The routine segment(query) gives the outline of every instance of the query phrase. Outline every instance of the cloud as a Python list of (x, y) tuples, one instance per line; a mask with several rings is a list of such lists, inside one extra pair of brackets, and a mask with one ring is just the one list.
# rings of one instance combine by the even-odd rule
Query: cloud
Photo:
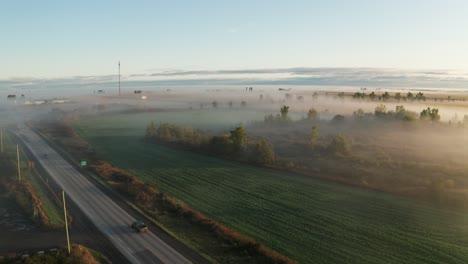
[[(395, 88), (464, 88), (468, 88), (468, 73), (440, 70), (431, 71), (421, 70), (412, 70), (365, 68), (313, 68), (300, 67), (296, 68), (256, 69), (208, 70), (196, 70), (182, 71), (168, 70), (146, 74), (134, 74), (122, 77), (122, 84), (136, 86), (179, 85), (302, 85), (359, 86)], [(99, 87), (116, 85), (117, 75), (107, 75), (105, 76), (76, 76), (68, 78), (52, 79), (16, 78), (5, 80), (0, 80), (0, 89), (30, 89), (46, 87), (60, 88)]]
[(288, 72), (288, 69), (243, 69), (239, 70), (224, 70), (206, 71), (208, 70), (202, 71), (168, 71), (156, 73), (151, 74), (151, 76), (173, 76), (196, 75), (218, 75), (241, 74), (260, 74), (277, 73), (281, 73)]

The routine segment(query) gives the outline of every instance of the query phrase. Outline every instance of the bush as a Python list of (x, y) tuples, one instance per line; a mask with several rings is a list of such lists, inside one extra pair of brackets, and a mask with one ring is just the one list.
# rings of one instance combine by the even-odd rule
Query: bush
[(232, 141), (228, 135), (224, 135), (220, 136), (213, 136), (209, 142), (210, 150), (217, 154), (225, 155), (229, 155), (233, 152), (232, 149), (233, 144)]
[(289, 119), (288, 114), (289, 110), (289, 106), (285, 105), (283, 106), (282, 106), (280, 110), (281, 118), (283, 120), (287, 120)]
[(359, 99), (364, 98), (365, 98), (366, 94), (364, 93), (356, 92), (353, 96), (353, 98)]
[(338, 122), (336, 123), (340, 122), (343, 122), (345, 119), (346, 118), (342, 115), (337, 114), (337, 115), (334, 116), (332, 120), (332, 122)]
[(243, 151), (244, 151), (245, 148), (247, 143), (247, 134), (244, 128), (241, 126), (242, 127), (238, 127), (231, 131), (230, 130), (230, 134), (229, 139), (232, 141), (233, 145), (232, 147), (234, 152), (239, 153)]
[(390, 99), (390, 94), (386, 91), (382, 96), (383, 101), (384, 100), (386, 100)]
[(43, 208), (42, 200), (38, 197), (35, 191), (29, 183), (24, 181), (22, 181), (14, 184), (14, 197), (16, 202), (27, 214), (33, 220), (42, 226), (49, 226), (49, 219)]
[(351, 145), (351, 140), (341, 134), (337, 134), (332, 140), (329, 146), (330, 153), (331, 152), (335, 154), (341, 154), (346, 155), (351, 153), (351, 149), (352, 143)]
[(430, 120), (434, 122), (435, 121), (439, 121), (440, 119), (439, 110), (435, 108), (432, 108), (432, 109), (428, 107), (428, 108), (421, 111), (420, 115), (420, 119), (423, 120)]
[(375, 109), (375, 116), (378, 117), (382, 117), (386, 116), (387, 112), (386, 106), (382, 104), (378, 105)]
[(312, 108), (308, 111), (307, 118), (307, 119), (311, 120), (315, 120), (319, 118), (319, 113), (313, 108)]
[(252, 161), (259, 164), (271, 164), (275, 161), (275, 157), (274, 150), (272, 143), (265, 139), (261, 139), (256, 142), (256, 143), (252, 152)]
[(406, 121), (414, 121), (418, 119), (418, 116), (416, 112), (407, 111), (404, 113), (403, 120)]

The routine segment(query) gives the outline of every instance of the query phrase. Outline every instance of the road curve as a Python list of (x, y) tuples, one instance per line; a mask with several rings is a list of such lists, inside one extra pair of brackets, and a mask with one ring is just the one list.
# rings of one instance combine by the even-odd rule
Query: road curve
[(84, 213), (109, 239), (123, 254), (131, 263), (192, 263), (150, 231), (141, 234), (133, 231), (129, 226), (135, 219), (126, 212), (95, 186), (70, 164), (66, 161), (47, 144), (34, 132), (26, 126), (20, 126), (15, 132), (23, 141), (47, 172)]

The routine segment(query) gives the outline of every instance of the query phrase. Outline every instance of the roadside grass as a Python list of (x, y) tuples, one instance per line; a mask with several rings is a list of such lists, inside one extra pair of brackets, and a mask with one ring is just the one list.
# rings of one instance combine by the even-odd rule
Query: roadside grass
[(43, 209), (48, 217), (49, 221), (49, 227), (56, 228), (60, 228), (64, 226), (63, 216), (63, 212), (59, 206), (60, 202), (56, 200), (52, 195), (50, 190), (46, 187), (44, 182), (42, 181), (41, 176), (37, 170), (33, 169), (28, 172), (26, 176), (26, 180), (30, 182), (37, 194), (40, 198), (42, 202)]
[(77, 263), (96, 264), (100, 263), (105, 264), (111, 263), (107, 258), (98, 252), (79, 244), (72, 244), (70, 253), (69, 255), (66, 248), (60, 248), (56, 251), (50, 251), (42, 252), (41, 254), (37, 253), (28, 254), (28, 256), (17, 256), (11, 257), (7, 256), (0, 259), (0, 263), (4, 264), (15, 263)]
[[(259, 168), (156, 145), (146, 144), (142, 141), (147, 120), (138, 118), (138, 114), (90, 118), (75, 123), (77, 130), (94, 148), (99, 156), (184, 202), (193, 208), (235, 230), (253, 238), (271, 248), (302, 263), (465, 263), (468, 255), (468, 213), (369, 190), (340, 185), (290, 173)], [(203, 238), (187, 237), (193, 243), (203, 243)], [(165, 223), (168, 230), (180, 228), (177, 224)], [(153, 120), (159, 121), (156, 114)]]
[[(28, 158), (20, 145), (20, 155), (21, 175), (22, 179), (31, 185), (35, 193), (40, 200), (42, 209), (48, 218), (47, 228), (60, 228), (64, 226), (61, 207), (60, 206), (60, 201), (56, 201), (51, 191), (47, 186), (39, 172), (34, 168), (28, 168)], [(15, 169), (17, 164), (16, 143), (12, 136), (8, 133), (4, 133), (4, 150), (11, 163), (15, 164)], [(17, 180), (17, 169), (14, 174), (15, 178), (11, 180)]]

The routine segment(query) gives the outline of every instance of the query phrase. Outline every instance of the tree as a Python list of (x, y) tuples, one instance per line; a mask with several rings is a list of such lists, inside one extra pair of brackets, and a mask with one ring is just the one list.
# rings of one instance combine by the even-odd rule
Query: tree
[(264, 122), (267, 123), (274, 123), (276, 120), (275, 116), (272, 114), (268, 115), (267, 114), (264, 118)]
[(242, 127), (238, 127), (231, 131), (230, 130), (230, 135), (229, 137), (233, 144), (233, 148), (234, 152), (238, 153), (243, 151), (245, 149), (247, 140), (247, 134), (244, 128), (241, 126)]
[(209, 143), (211, 151), (212, 151), (217, 154), (226, 155), (228, 155), (232, 153), (232, 142), (228, 135), (224, 135), (220, 136), (215, 136), (211, 138)]
[(425, 101), (426, 99), (423, 93), (422, 92), (418, 92), (420, 93), (417, 93), (415, 99), (420, 100), (421, 100)]
[(353, 99), (354, 98), (358, 99), (365, 98), (366, 94), (365, 93), (357, 92), (353, 95)]
[(388, 100), (390, 98), (390, 94), (386, 91), (382, 96), (383, 101), (384, 100)]
[(319, 113), (314, 108), (310, 108), (312, 109), (309, 109), (307, 116), (308, 119), (311, 120), (315, 120), (319, 118)]
[(173, 137), (171, 131), (170, 125), (166, 123), (161, 123), (158, 128), (156, 133), (156, 137), (160, 140), (166, 141), (170, 141), (172, 138)]
[(242, 101), (241, 104), (241, 106), (245, 107), (247, 104), (245, 101)]
[(318, 126), (315, 124), (312, 128), (310, 136), (310, 141), (309, 139), (310, 144), (315, 144), (317, 141), (319, 137)]
[(375, 93), (373, 92), (372, 91), (369, 95), (369, 98), (372, 100), (374, 100), (376, 97)]
[(406, 111), (403, 105), (397, 105), (396, 108), (396, 113), (402, 113), (406, 112)]
[(146, 139), (149, 140), (153, 139), (156, 135), (157, 132), (156, 127), (153, 121), (151, 121), (151, 123), (147, 126), (146, 133)]
[(271, 164), (275, 161), (275, 157), (273, 145), (268, 141), (265, 139), (261, 139), (256, 142), (256, 143), (253, 149), (252, 154), (252, 158), (253, 162), (260, 164)]
[(353, 112), (353, 116), (357, 119), (361, 119), (359, 120), (363, 119), (366, 114), (365, 113), (363, 109), (361, 108), (357, 109), (359, 110)]
[(337, 154), (343, 154), (345, 155), (350, 153), (351, 151), (351, 142), (348, 138), (341, 134), (337, 134), (332, 140), (329, 146), (329, 150), (334, 153)]
[(288, 119), (289, 106), (284, 105), (284, 106), (281, 107), (280, 111), (281, 115), (281, 119), (285, 120), (289, 120)]
[(378, 117), (382, 117), (386, 115), (387, 114), (387, 110), (385, 105), (381, 104), (379, 105), (375, 108), (375, 116)]
[(409, 100), (413, 100), (414, 96), (411, 92), (408, 92), (407, 95), (407, 99)]
[(420, 115), (420, 119), (423, 120), (430, 120), (434, 122), (439, 121), (440, 119), (439, 110), (435, 108), (432, 108), (432, 109), (428, 107), (428, 108), (421, 111)]
[(399, 92), (395, 94), (395, 99), (399, 101), (401, 100), (401, 93)]
[(336, 115), (332, 118), (332, 122), (339, 123), (339, 122), (343, 122), (345, 119), (346, 118), (342, 115), (338, 114)]
[(213, 108), (217, 108), (218, 106), (218, 102), (217, 101), (213, 101), (212, 104)]

